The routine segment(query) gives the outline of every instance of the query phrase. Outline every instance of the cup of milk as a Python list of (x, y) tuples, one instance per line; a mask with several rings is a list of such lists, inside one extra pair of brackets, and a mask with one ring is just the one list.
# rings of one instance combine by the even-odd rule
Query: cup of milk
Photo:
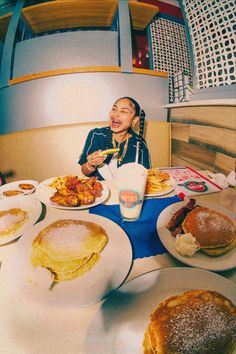
[(137, 163), (129, 163), (121, 166), (117, 171), (116, 175), (116, 179), (118, 191), (119, 202), (121, 215), (125, 221), (133, 221), (138, 219), (141, 213), (147, 177), (148, 172), (146, 168), (141, 165)]

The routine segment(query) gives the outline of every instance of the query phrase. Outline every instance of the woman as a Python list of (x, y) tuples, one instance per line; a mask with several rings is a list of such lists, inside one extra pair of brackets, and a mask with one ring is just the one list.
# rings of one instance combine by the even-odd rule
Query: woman
[[(109, 115), (109, 126), (102, 128), (95, 128), (89, 132), (84, 148), (79, 160), (83, 174), (87, 176), (97, 176), (99, 180), (106, 179), (112, 179), (115, 175), (117, 168), (124, 164), (136, 161), (145, 167), (150, 169), (150, 161), (148, 149), (145, 141), (142, 135), (144, 130), (145, 114), (141, 109), (137, 101), (130, 97), (124, 97), (118, 99), (114, 104)], [(102, 151), (114, 148), (120, 149), (118, 150), (120, 151), (112, 154), (103, 155)], [(135, 133), (132, 128), (138, 121), (140, 119), (139, 134)]]

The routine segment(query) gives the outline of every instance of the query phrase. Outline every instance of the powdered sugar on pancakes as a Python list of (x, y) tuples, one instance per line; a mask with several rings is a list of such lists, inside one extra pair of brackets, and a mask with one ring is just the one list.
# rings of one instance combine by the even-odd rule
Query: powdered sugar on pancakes
[(196, 219), (198, 223), (200, 231), (206, 232), (210, 227), (211, 230), (215, 230), (216, 232), (221, 231), (221, 232), (228, 231), (234, 232), (234, 228), (232, 222), (229, 220), (220, 216), (219, 214), (212, 211), (209, 215), (209, 211), (201, 210), (197, 215)]
[(202, 248), (209, 248), (220, 247), (228, 245), (235, 240), (235, 226), (233, 222), (229, 217), (218, 212), (212, 209), (204, 207), (197, 207), (188, 213), (182, 225), (185, 233), (190, 232), (196, 239)]
[(16, 225), (22, 221), (23, 221), (25, 217), (24, 214), (18, 214), (16, 215), (12, 214), (8, 213), (10, 214), (6, 214), (0, 217), (0, 232), (4, 231)]
[(85, 238), (89, 235), (89, 230), (87, 226), (85, 225), (77, 225), (72, 224), (70, 225), (66, 225), (59, 228), (52, 229), (44, 236), (45, 240), (47, 240), (53, 248), (65, 248), (69, 245), (70, 248), (74, 248), (76, 249), (80, 247), (81, 243), (87, 239)]
[(188, 306), (182, 307), (182, 313), (177, 312), (170, 321), (168, 325), (171, 334), (169, 340), (169, 347), (182, 353), (190, 354), (197, 353), (208, 353), (211, 347), (211, 353), (224, 353), (219, 351), (222, 347), (222, 343), (227, 343), (229, 339), (236, 335), (236, 317), (229, 317), (227, 312), (222, 309), (215, 303), (207, 303), (203, 302), (196, 304), (198, 305), (190, 309)]
[[(163, 354), (169, 353), (194, 354), (214, 354), (233, 353), (232, 349), (236, 344), (236, 308), (232, 302), (218, 292), (205, 290), (192, 290), (185, 293), (172, 296), (162, 301), (151, 315), (151, 323), (145, 334), (145, 340), (149, 339), (153, 352)], [(149, 338), (146, 334), (150, 334)]]

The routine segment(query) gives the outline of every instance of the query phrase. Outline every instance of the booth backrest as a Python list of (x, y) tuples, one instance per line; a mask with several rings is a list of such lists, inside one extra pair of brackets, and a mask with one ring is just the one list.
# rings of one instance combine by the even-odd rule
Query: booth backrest
[[(51, 177), (70, 174), (81, 175), (81, 171), (77, 162), (82, 151), (88, 132), (95, 127), (107, 126), (107, 122), (95, 122), (81, 123), (57, 126), (53, 126), (23, 131), (2, 135), (0, 135), (0, 171), (4, 174), (9, 175), (7, 182), (23, 179), (33, 179), (40, 182)], [(171, 130), (170, 123), (150, 120), (146, 123), (145, 136), (150, 152), (151, 156), (152, 167), (157, 167), (170, 166), (171, 146)]]

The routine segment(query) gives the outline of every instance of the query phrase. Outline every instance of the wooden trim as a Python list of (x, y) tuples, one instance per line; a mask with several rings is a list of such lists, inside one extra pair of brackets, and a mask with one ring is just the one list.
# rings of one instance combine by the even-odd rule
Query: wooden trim
[(9, 81), (9, 85), (12, 85), (32, 80), (37, 79), (53, 76), (68, 74), (78, 73), (97, 72), (121, 72), (121, 68), (120, 67), (112, 66), (102, 66), (100, 67), (80, 67), (68, 68), (51, 70), (43, 72), (27, 75), (17, 78), (13, 79)]
[(4, 15), (0, 16), (0, 39), (3, 43), (4, 42), (6, 35), (8, 27), (11, 17), (13, 13), (11, 12), (9, 13), (8, 13)]
[(133, 71), (132, 72), (137, 74), (141, 74), (157, 76), (162, 77), (168, 78), (168, 74), (167, 72), (163, 72), (154, 70), (145, 69), (137, 68), (133, 68)]
[(236, 100), (234, 99), (230, 99), (224, 98), (226, 99), (214, 99), (202, 100), (192, 101), (177, 103), (173, 103), (165, 105), (165, 108), (170, 109), (188, 107), (209, 106), (236, 106)]
[(134, 30), (144, 30), (150, 23), (154, 17), (159, 11), (159, 7), (157, 6), (146, 3), (134, 1), (130, 0), (129, 3), (131, 18), (132, 26)]
[[(9, 80), (9, 85), (12, 85), (37, 79), (45, 78), (47, 77), (61, 75), (78, 73), (99, 72), (114, 72), (121, 73), (121, 67), (115, 66), (99, 66), (97, 67), (79, 67), (67, 68), (51, 70), (48, 71), (31, 74)], [(138, 69), (134, 68), (133, 73), (138, 74), (145, 74), (152, 75), (160, 77), (166, 77), (166, 73), (164, 72), (159, 72), (151, 70), (142, 69)]]
[(117, 7), (117, 0), (101, 0), (103, 1), (93, 0), (88, 1), (86, 0), (61, 0), (57, 1), (50, 1), (30, 6), (24, 8), (22, 12), (24, 18), (33, 33), (38, 33), (67, 28), (88, 27), (111, 27)]

